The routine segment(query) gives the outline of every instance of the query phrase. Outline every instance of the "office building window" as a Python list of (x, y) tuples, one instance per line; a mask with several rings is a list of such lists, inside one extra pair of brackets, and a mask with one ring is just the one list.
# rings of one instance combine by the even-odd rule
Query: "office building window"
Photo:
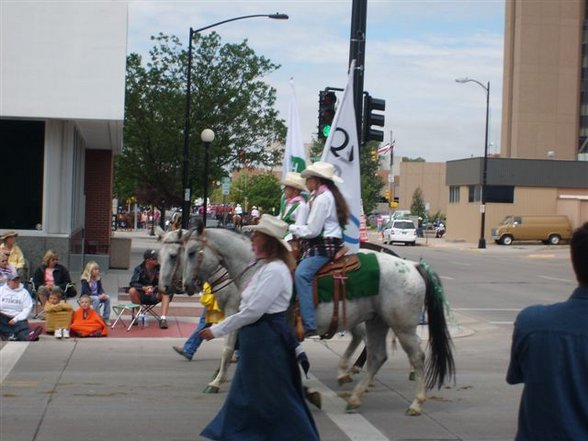
[(514, 203), (514, 186), (486, 186), (486, 195), (484, 199), (488, 203)]
[(468, 187), (468, 202), (472, 203), (473, 202), (480, 202), (481, 200), (481, 186), (477, 185), (471, 185), (469, 186)]
[(449, 202), (452, 203), (459, 203), (460, 199), (460, 187), (458, 186), (450, 186), (449, 193)]
[(32, 121), (0, 119), (0, 143), (3, 147), (2, 152), (2, 160), (3, 166), (2, 175), (4, 182), (8, 183), (7, 190), (3, 192), (0, 207), (0, 228), (4, 230), (13, 229), (34, 230), (37, 224), (42, 224), (42, 210), (45, 122), (41, 121)]

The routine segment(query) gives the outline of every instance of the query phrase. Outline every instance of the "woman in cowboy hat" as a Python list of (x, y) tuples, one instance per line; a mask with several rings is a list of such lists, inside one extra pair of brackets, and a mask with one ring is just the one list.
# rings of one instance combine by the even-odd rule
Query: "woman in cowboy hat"
[(241, 304), (237, 313), (228, 317), (223, 321), (201, 331), (200, 336), (207, 340), (225, 335), (239, 329), (240, 357), (228, 396), (221, 410), (202, 432), (202, 436), (215, 440), (238, 439), (262, 439), (288, 441), (300, 440), (311, 441), (320, 439), (312, 416), (304, 400), (299, 368), (296, 359), (296, 341), (286, 319), (286, 313), (292, 294), (292, 271), (295, 265), (288, 243), (282, 239), (287, 231), (287, 224), (274, 216), (263, 214), (258, 224), (243, 228), (252, 231), (252, 245), (259, 267), (241, 294)]
[[(305, 225), (308, 217), (309, 208), (305, 198), (300, 193), (306, 190), (305, 179), (301, 177), (299, 173), (289, 171), (281, 182), (284, 186), (283, 201), (280, 211), (280, 218), (288, 224)], [(291, 245), (295, 258), (298, 259), (299, 255), (299, 245), (298, 240), (293, 237), (291, 232), (285, 238)]]
[(26, 272), (25, 268), (26, 262), (23, 254), (21, 249), (16, 243), (16, 239), (18, 235), (15, 231), (11, 231), (3, 234), (0, 238), (2, 242), (0, 246), (0, 252), (8, 253), (8, 263), (14, 267), (17, 271), (20, 277), (23, 278), (26, 276), (25, 272)]
[(335, 175), (335, 170), (332, 164), (324, 162), (315, 162), (301, 172), (301, 177), (306, 179), (306, 185), (310, 193), (309, 205), (310, 211), (306, 225), (290, 225), (289, 230), (297, 237), (301, 239), (301, 248), (302, 258), (295, 272), (295, 280), (296, 290), (299, 297), (300, 309), (306, 336), (316, 335), (316, 315), (313, 304), (312, 279), (321, 267), (332, 259), (343, 244), (343, 231), (349, 216), (349, 208), (344, 198), (335, 183), (343, 180)]
[(293, 224), (302, 225), (306, 224), (309, 209), (305, 199), (301, 194), (301, 192), (306, 190), (305, 179), (301, 177), (299, 173), (289, 171), (281, 182), (284, 187), (284, 204), (280, 211), (280, 218), (288, 224)]

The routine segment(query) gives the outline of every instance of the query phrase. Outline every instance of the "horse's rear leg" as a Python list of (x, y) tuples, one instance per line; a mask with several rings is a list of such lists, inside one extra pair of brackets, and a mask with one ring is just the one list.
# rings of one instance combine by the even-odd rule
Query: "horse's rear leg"
[(352, 338), (349, 344), (340, 360), (338, 368), (339, 368), (339, 373), (337, 379), (338, 383), (340, 386), (346, 383), (352, 382), (352, 374), (356, 373), (353, 366), (350, 370), (349, 367), (349, 360), (359, 345), (365, 338), (365, 325), (360, 324), (350, 329), (350, 331)]
[(228, 370), (232, 356), (234, 352), (235, 343), (236, 343), (237, 334), (233, 332), (226, 337), (222, 355), (219, 368), (216, 376), (205, 388), (203, 392), (206, 393), (218, 393), (220, 390), (220, 386), (222, 383), (227, 381)]
[(348, 402), (346, 410), (351, 411), (359, 407), (361, 403), (361, 398), (373, 380), (375, 376), (387, 358), (386, 349), (386, 339), (389, 327), (381, 318), (377, 317), (366, 322), (367, 344), (367, 374), (353, 390)]
[(425, 355), (421, 347), (420, 339), (416, 334), (416, 329), (413, 329), (412, 332), (395, 332), (402, 347), (407, 355), (414, 372), (414, 376), (416, 392), (415, 398), (409, 407), (406, 411), (406, 415), (413, 416), (417, 416), (422, 414), (422, 406), (426, 400), (426, 388), (424, 378), (424, 365)]

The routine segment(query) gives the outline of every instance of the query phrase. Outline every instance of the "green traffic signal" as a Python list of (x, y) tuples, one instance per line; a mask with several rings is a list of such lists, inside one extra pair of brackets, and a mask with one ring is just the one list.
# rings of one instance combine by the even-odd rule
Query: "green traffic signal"
[(326, 138), (329, 136), (331, 129), (331, 125), (324, 125), (322, 131), (323, 136)]

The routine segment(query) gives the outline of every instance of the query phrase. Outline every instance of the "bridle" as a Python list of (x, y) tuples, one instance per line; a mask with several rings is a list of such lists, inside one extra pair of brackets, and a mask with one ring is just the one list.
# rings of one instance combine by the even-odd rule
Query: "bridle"
[[(219, 268), (212, 275), (216, 274), (221, 268), (226, 271), (219, 278), (215, 283), (219, 283), (230, 281), (225, 285), (221, 287), (223, 288), (232, 282), (238, 283), (239, 280), (245, 275), (247, 271), (256, 266), (260, 259), (256, 259), (242, 270), (235, 278), (231, 279), (225, 266), (225, 259), (215, 246), (209, 243), (205, 233), (207, 231), (203, 229), (202, 233), (195, 237), (190, 236), (188, 240), (191, 241), (195, 241), (201, 244), (203, 246), (198, 250), (198, 254), (192, 275), (192, 281), (197, 280), (204, 257), (205, 248), (207, 248), (217, 257), (219, 264)], [(213, 287), (213, 283), (207, 282)]]

